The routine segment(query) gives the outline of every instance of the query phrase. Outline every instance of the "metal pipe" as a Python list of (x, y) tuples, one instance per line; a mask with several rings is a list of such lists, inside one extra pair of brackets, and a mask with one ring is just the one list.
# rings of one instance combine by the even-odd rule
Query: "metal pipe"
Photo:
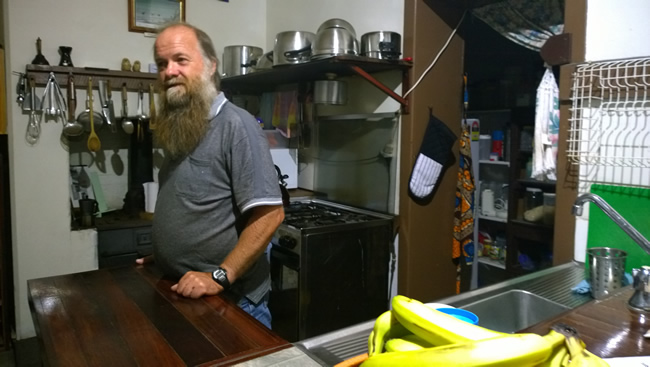
[(628, 222), (612, 207), (603, 199), (598, 195), (590, 193), (586, 193), (577, 197), (577, 198), (572, 208), (572, 214), (578, 216), (582, 215), (584, 202), (590, 201), (595, 204), (611, 219), (643, 249), (650, 255), (650, 242)]

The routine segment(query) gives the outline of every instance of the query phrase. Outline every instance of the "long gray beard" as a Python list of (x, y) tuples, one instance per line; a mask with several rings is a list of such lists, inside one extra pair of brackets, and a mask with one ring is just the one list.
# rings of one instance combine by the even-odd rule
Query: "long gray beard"
[(198, 145), (207, 132), (209, 125), (208, 117), (212, 102), (217, 92), (205, 79), (200, 81), (188, 84), (188, 90), (184, 96), (175, 98), (170, 102), (164, 91), (159, 100), (159, 112), (156, 117), (156, 127), (154, 134), (157, 144), (162, 148), (173, 158), (179, 158), (189, 155)]

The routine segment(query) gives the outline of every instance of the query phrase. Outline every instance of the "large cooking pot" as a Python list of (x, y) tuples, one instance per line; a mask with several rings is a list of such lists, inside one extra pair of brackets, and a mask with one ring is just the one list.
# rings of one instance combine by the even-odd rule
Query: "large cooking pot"
[(342, 19), (336, 18), (332, 18), (322, 23), (319, 27), (317, 31), (318, 32), (328, 28), (342, 28), (347, 29), (356, 39), (356, 32), (353, 26), (348, 22)]
[(381, 31), (365, 33), (361, 38), (360, 43), (360, 55), (363, 56), (380, 59), (394, 60), (398, 59), (401, 54), (401, 35), (395, 32)]
[(273, 66), (289, 65), (307, 62), (310, 60), (312, 44), (314, 40), (315, 34), (310, 32), (300, 31), (285, 31), (277, 34), (274, 41), (273, 62)]
[(262, 48), (245, 45), (231, 45), (224, 48), (222, 63), (222, 77), (229, 77), (248, 74), (255, 71), (254, 67), (259, 59), (263, 54)]
[(348, 22), (338, 18), (334, 18), (326, 21), (319, 27), (312, 48), (312, 59), (318, 59), (341, 55), (358, 55), (359, 51), (359, 47), (354, 28)]

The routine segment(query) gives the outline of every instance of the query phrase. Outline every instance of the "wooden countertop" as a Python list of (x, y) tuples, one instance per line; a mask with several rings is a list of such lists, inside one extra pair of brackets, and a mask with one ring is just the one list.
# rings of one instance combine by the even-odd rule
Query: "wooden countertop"
[(553, 324), (561, 322), (576, 328), (587, 347), (589, 351), (603, 358), (650, 355), (650, 339), (646, 339), (642, 336), (650, 329), (650, 313), (644, 313), (633, 310), (627, 307), (627, 302), (634, 292), (630, 285), (623, 288), (617, 293), (606, 299), (596, 300), (590, 302), (526, 329), (521, 332), (531, 332), (543, 335), (547, 333)]
[(176, 282), (164, 278), (155, 265), (121, 267), (29, 280), (28, 285), (30, 307), (41, 349), (44, 365), (49, 366), (199, 366), (227, 366), (288, 348), (291, 344), (268, 329), (225, 297), (213, 296), (194, 300), (179, 296), (169, 288)]

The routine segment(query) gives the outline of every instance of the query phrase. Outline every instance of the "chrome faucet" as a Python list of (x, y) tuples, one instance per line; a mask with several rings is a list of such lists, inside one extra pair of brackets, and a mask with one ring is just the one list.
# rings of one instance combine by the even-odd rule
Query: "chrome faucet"
[[(572, 208), (572, 214), (577, 216), (582, 215), (583, 207), (584, 203), (589, 201), (595, 204), (643, 249), (650, 255), (650, 242), (628, 222), (612, 207), (603, 199), (599, 196), (591, 193), (586, 193), (578, 196)], [(635, 309), (645, 311), (650, 311), (650, 267), (643, 265), (641, 269), (633, 269), (633, 278), (634, 276), (633, 287), (635, 292), (628, 302), (629, 306)]]
[(592, 202), (596, 205), (626, 233), (642, 248), (650, 255), (650, 242), (630, 224), (612, 207), (603, 199), (598, 195), (590, 193), (586, 193), (578, 196), (572, 208), (572, 213), (577, 216), (582, 215), (583, 209), (583, 204), (588, 201)]

